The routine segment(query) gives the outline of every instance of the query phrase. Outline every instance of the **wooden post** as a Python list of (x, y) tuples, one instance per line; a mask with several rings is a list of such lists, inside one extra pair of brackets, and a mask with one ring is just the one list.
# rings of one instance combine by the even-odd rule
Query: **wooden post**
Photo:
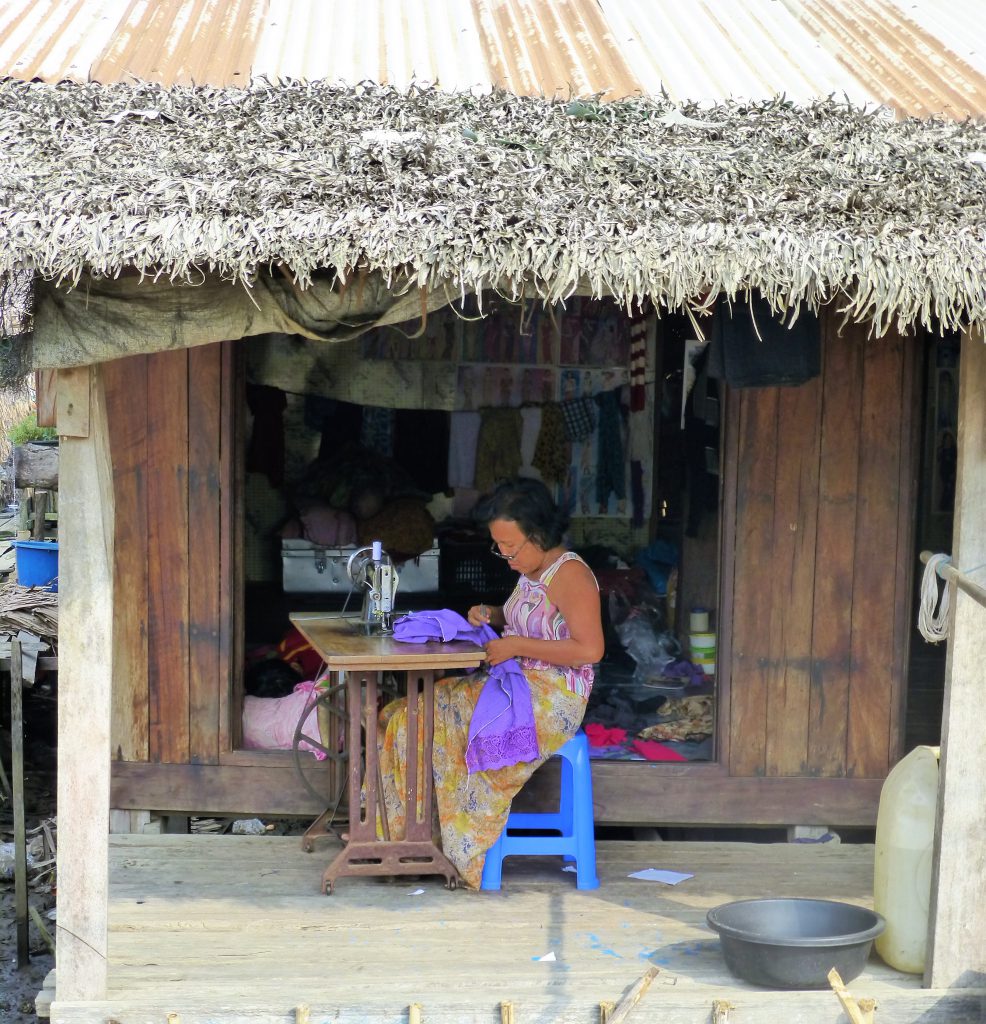
[(98, 367), (58, 373), (58, 397), (60, 445), (60, 490), (63, 512), (60, 522), (58, 764), (57, 794), (59, 839), (57, 853), (58, 896), (56, 1001), (105, 999), (107, 978), (107, 923), (113, 596), (114, 494), (102, 376)]
[(29, 934), (28, 885), (26, 859), (26, 830), (24, 796), (24, 758), (22, 701), (23, 697), (23, 679), (21, 659), (21, 646), (18, 640), (12, 640), (10, 655), (12, 762), (14, 837), (15, 859), (15, 912), (17, 959), (18, 968), (27, 967), (29, 962)]
[(36, 489), (34, 492), (34, 519), (32, 529), (32, 539), (39, 541), (44, 539), (47, 515), (49, 491)]
[[(925, 984), (934, 989), (981, 984), (986, 970), (986, 871), (982, 870), (986, 831), (986, 750), (982, 738), (982, 697), (985, 674), (981, 640), (986, 633), (986, 609), (973, 597), (951, 585), (952, 616), (947, 651), (938, 812), (933, 869)], [(964, 335), (961, 347), (957, 469), (952, 557), (952, 566), (967, 574), (986, 563), (986, 529), (982, 528), (986, 499), (986, 344), (980, 331)]]

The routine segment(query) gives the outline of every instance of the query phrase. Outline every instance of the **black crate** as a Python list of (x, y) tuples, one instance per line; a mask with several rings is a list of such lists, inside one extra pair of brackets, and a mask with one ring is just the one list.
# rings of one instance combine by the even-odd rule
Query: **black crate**
[(440, 591), (452, 595), (487, 595), (502, 594), (506, 598), (517, 583), (518, 575), (504, 559), (496, 557), (490, 549), (490, 540), (472, 541), (444, 540), (441, 545), (441, 555), (439, 563)]

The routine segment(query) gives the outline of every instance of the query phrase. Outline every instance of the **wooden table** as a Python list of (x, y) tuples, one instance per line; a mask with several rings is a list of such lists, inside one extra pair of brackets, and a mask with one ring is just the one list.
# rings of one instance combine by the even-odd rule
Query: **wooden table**
[[(322, 891), (331, 894), (335, 880), (342, 875), (375, 876), (441, 874), (450, 888), (456, 885), (459, 873), (434, 843), (432, 749), (434, 733), (434, 679), (452, 671), (476, 668), (484, 662), (485, 651), (468, 641), (402, 643), (389, 636), (362, 633), (358, 617), (326, 613), (293, 613), (290, 620), (323, 658), (329, 672), (345, 683), (347, 718), (349, 829), (347, 844), (322, 874)], [(379, 789), (380, 775), (376, 738), (377, 702), (382, 672), (403, 673), (408, 700), (405, 805), (407, 815), (404, 839), (390, 840), (385, 812), (381, 814), (383, 838), (377, 835), (377, 813), (385, 809)], [(310, 851), (317, 836), (326, 834), (323, 814), (305, 833), (303, 847)], [(419, 769), (417, 748), (419, 697), (423, 716), (423, 758)], [(423, 777), (419, 808), (418, 773)], [(365, 748), (361, 737), (365, 722), (367, 738)], [(361, 770), (361, 761), (365, 762), (365, 775)]]

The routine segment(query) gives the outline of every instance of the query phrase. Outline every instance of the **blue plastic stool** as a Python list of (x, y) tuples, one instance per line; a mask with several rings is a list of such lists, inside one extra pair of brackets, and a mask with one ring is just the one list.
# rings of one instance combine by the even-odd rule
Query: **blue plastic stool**
[[(596, 889), (599, 885), (596, 870), (591, 770), (586, 735), (580, 730), (555, 753), (562, 759), (559, 811), (552, 813), (510, 813), (504, 831), (487, 853), (481, 883), (482, 890), (498, 890), (501, 886), (502, 862), (506, 857), (532, 855), (560, 855), (576, 864), (578, 889)], [(514, 830), (556, 831), (557, 835), (515, 835)]]

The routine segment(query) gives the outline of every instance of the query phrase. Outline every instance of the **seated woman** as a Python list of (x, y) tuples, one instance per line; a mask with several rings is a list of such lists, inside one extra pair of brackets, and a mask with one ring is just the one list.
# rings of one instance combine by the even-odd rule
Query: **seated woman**
[[(537, 768), (575, 734), (581, 723), (594, 677), (594, 664), (602, 658), (604, 647), (598, 587), (593, 573), (578, 555), (565, 549), (563, 537), (568, 517), (556, 507), (545, 485), (529, 478), (502, 483), (478, 508), (475, 517), (489, 527), (495, 553), (521, 575), (504, 607), (471, 606), (466, 617), (474, 628), (486, 624), (502, 629), (502, 636), (486, 643), (487, 662), (492, 667), (515, 658), (529, 686), (538, 743), (538, 758), (491, 770), (470, 771), (465, 760), (470, 722), (487, 678), (487, 672), (446, 679), (436, 684), (433, 756), (435, 794), (443, 850), (469, 888), (479, 888), (486, 853), (503, 830), (513, 798)], [(384, 799), (391, 838), (403, 836), (405, 825), (406, 700), (397, 700), (381, 710), (378, 740)]]

